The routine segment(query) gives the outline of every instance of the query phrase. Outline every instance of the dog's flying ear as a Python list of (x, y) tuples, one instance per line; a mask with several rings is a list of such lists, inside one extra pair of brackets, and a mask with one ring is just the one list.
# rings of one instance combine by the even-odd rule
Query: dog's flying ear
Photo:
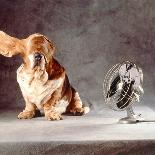
[(0, 54), (1, 54), (7, 57), (12, 57), (14, 55), (18, 54), (22, 54), (24, 50), (24, 44), (23, 46), (22, 41), (16, 38), (12, 37), (8, 35), (2, 31), (0, 31)]

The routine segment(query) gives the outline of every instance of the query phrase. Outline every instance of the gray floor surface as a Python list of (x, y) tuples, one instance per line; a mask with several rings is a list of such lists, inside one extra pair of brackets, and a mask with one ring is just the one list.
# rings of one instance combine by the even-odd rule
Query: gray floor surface
[(142, 113), (143, 117), (152, 122), (145, 122), (134, 124), (119, 124), (118, 122), (119, 118), (125, 116), (125, 112), (114, 112), (105, 108), (105, 115), (102, 110), (102, 114), (95, 114), (92, 112), (85, 116), (63, 116), (64, 120), (58, 121), (47, 121), (44, 117), (40, 117), (29, 120), (18, 120), (17, 115), (19, 111), (0, 111), (0, 154), (65, 154), (87, 154), (89, 151), (89, 154), (102, 154), (106, 153), (111, 154), (124, 154), (125, 152), (129, 154), (155, 154), (155, 112), (151, 108), (144, 106), (139, 106), (134, 110), (138, 113)]

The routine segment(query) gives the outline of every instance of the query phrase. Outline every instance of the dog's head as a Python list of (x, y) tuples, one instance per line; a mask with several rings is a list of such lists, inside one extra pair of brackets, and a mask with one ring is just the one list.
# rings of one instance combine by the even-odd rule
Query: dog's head
[(1, 31), (0, 32), (0, 54), (1, 54), (7, 57), (11, 57), (18, 54), (21, 55), (24, 61), (25, 65), (29, 68), (33, 69), (38, 67), (42, 69), (43, 69), (48, 65), (52, 58), (55, 50), (55, 47), (53, 43), (47, 39), (44, 35), (38, 34), (33, 34), (31, 35), (27, 38), (22, 40), (12, 37)]

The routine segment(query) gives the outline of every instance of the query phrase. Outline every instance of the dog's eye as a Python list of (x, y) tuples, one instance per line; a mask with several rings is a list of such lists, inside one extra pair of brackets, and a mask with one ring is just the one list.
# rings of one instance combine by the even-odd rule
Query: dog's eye
[(35, 53), (34, 58), (35, 56), (35, 60), (40, 61), (42, 57), (43, 56), (39, 53)]

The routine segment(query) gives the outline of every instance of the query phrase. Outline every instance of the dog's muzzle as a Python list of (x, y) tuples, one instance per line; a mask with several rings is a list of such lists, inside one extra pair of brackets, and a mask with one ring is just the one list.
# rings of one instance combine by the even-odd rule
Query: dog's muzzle
[(34, 56), (34, 67), (39, 66), (41, 65), (42, 57), (43, 56), (39, 53), (35, 53)]
[(31, 65), (31, 69), (32, 69), (38, 66), (42, 67), (44, 60), (43, 59), (43, 55), (39, 53), (35, 53), (35, 54), (29, 56), (30, 61)]

